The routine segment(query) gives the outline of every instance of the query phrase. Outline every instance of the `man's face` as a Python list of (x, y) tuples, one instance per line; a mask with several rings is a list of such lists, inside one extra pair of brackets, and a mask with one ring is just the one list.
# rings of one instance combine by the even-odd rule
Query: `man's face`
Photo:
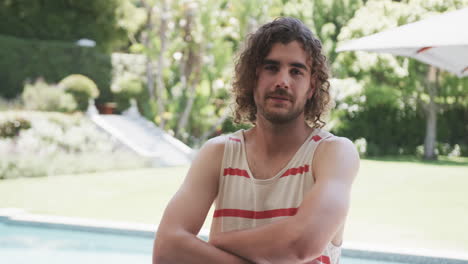
[(264, 62), (257, 70), (257, 85), (254, 91), (254, 98), (257, 108), (257, 119), (262, 117), (273, 123), (286, 123), (295, 119), (303, 114), (306, 101), (312, 97), (313, 91), (311, 84), (310, 64), (306, 61), (308, 56), (298, 41), (293, 41), (287, 44), (277, 43), (273, 45), (269, 54), (265, 57)]

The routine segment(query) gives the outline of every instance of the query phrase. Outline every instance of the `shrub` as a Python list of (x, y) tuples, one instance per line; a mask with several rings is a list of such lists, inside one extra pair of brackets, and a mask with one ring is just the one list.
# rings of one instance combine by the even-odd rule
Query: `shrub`
[[(15, 38), (15, 37), (0, 35), (0, 96), (8, 98), (13, 98), (22, 93), (24, 86), (24, 82), (28, 79), (33, 80), (42, 76), (47, 83), (56, 83), (68, 75), (78, 73), (88, 76), (96, 82), (100, 90), (100, 98), (97, 100), (106, 101), (111, 101), (110, 84), (112, 69), (111, 55), (100, 53), (96, 48), (82, 47), (70, 42)], [(12, 67), (12, 65), (21, 65), (18, 67)]]
[(110, 154), (105, 152), (85, 153), (53, 153), (38, 155), (32, 153), (8, 155), (4, 158), (0, 159), (0, 179), (7, 179), (23, 177), (39, 177), (59, 175), (73, 174), (95, 172), (109, 170), (132, 169), (147, 167), (148, 163), (143, 159), (130, 152), (122, 151)]
[(12, 138), (18, 136), (21, 130), (25, 130), (30, 128), (31, 126), (30, 122), (28, 120), (21, 118), (17, 118), (15, 119), (3, 121), (0, 121), (0, 138)]
[(55, 85), (50, 85), (41, 80), (37, 80), (34, 84), (26, 84), (23, 92), (22, 97), (24, 105), (27, 110), (48, 111), (66, 112), (70, 112), (76, 110), (77, 105), (73, 97), (69, 94), (65, 93), (63, 89)]
[(457, 144), (455, 144), (455, 145), (451, 151), (448, 155), (450, 157), (460, 157), (461, 155), (461, 149), (459, 145)]
[(21, 101), (21, 97), (19, 95), (18, 97), (11, 99), (7, 99), (0, 97), (0, 111), (14, 110), (18, 110), (23, 108), (23, 105)]
[(359, 138), (354, 141), (354, 144), (360, 155), (362, 157), (366, 156), (367, 152), (367, 142), (365, 138)]
[(59, 86), (63, 88), (66, 92), (71, 94), (77, 103), (79, 110), (83, 111), (87, 110), (89, 99), (96, 99), (99, 95), (99, 91), (96, 84), (92, 80), (87, 77), (83, 75), (77, 74), (72, 74), (60, 81)]
[(30, 122), (31, 128), (23, 131), (16, 137), (0, 138), (0, 179), (23, 177), (33, 177), (80, 173), (121, 169), (140, 168), (149, 166), (149, 161), (138, 156), (121, 145), (109, 135), (101, 131), (80, 113), (69, 115), (58, 113), (49, 113), (28, 111), (28, 112), (7, 111), (0, 114), (0, 123), (4, 123), (8, 120), (25, 120)]
[(142, 80), (137, 76), (133, 74), (128, 73), (117, 79), (111, 87), (111, 91), (114, 93), (114, 97), (117, 103), (118, 107), (120, 111), (127, 109), (130, 105), (129, 100), (133, 98), (139, 100), (144, 94), (144, 86)]

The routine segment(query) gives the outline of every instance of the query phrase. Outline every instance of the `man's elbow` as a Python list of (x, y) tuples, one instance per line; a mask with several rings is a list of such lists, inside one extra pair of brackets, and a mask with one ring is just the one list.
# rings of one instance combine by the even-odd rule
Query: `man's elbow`
[(301, 237), (300, 238), (291, 243), (291, 250), (294, 256), (298, 259), (300, 263), (307, 263), (314, 260), (322, 255), (327, 245), (316, 239), (313, 239)]
[(167, 263), (164, 261), (164, 257), (161, 254), (157, 252), (153, 252), (152, 260), (152, 264), (162, 264)]
[(164, 262), (164, 256), (163, 252), (165, 252), (164, 247), (165, 246), (164, 244), (159, 237), (156, 237), (155, 241), (154, 241), (152, 257), (152, 263), (155, 264), (163, 264)]
[(306, 232), (297, 225), (291, 228), (283, 229), (284, 233), (280, 236), (282, 239), (272, 242), (270, 247), (266, 247), (264, 252), (259, 251), (256, 257), (248, 258), (257, 263), (308, 263), (322, 255), (323, 252), (326, 245), (322, 246), (320, 242), (308, 233)]
[(156, 238), (155, 239), (153, 247), (152, 262), (154, 264), (164, 264), (169, 263), (168, 260), (170, 257), (172, 253), (171, 251), (174, 247), (170, 245), (174, 245), (178, 242), (175, 241), (176, 237), (177, 236), (165, 236), (161, 234), (157, 234)]

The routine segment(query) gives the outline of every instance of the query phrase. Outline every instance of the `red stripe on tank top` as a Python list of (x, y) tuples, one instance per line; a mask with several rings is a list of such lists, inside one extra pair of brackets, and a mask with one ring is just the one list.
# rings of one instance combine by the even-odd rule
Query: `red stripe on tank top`
[(226, 176), (230, 175), (231, 176), (244, 176), (242, 177), (250, 178), (250, 176), (246, 170), (244, 170), (236, 168), (225, 168), (224, 171), (223, 175)]
[(284, 177), (292, 175), (301, 174), (309, 171), (309, 167), (308, 165), (304, 165), (304, 166), (297, 167), (295, 168), (291, 168), (287, 170), (283, 173), (281, 177)]
[(221, 209), (215, 210), (213, 217), (236, 217), (254, 219), (265, 219), (284, 216), (294, 216), (297, 212), (298, 208), (284, 208), (282, 209), (278, 209), (262, 211), (256, 211), (237, 209)]
[(324, 255), (321, 256), (315, 259), (311, 262), (305, 263), (308, 264), (331, 264), (331, 261), (329, 257)]
[(316, 135), (312, 137), (311, 140), (312, 142), (312, 140), (316, 142), (317, 142), (322, 139), (320, 136)]
[(229, 141), (230, 140), (237, 142), (241, 142), (241, 140), (237, 138), (229, 137)]

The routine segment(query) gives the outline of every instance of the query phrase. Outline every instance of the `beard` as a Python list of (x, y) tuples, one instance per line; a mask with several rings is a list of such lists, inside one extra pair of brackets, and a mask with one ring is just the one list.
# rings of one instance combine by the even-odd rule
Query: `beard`
[[(263, 100), (263, 104), (257, 104), (257, 108), (258, 114), (262, 115), (264, 118), (274, 124), (284, 124), (294, 120), (300, 116), (304, 112), (305, 106), (305, 102), (296, 107), (294, 105), (295, 100), (293, 100), (292, 96), (288, 94), (285, 90), (281, 89), (277, 89), (270, 93), (266, 94)], [(283, 109), (274, 109), (281, 106), (275, 106), (275, 103), (269, 102), (268, 103), (269, 97), (279, 96), (286, 97), (289, 99), (288, 105), (290, 102), (294, 106), (288, 111), (284, 111)], [(281, 110), (277, 112), (276, 110)]]
[(272, 123), (277, 124), (284, 124), (294, 120), (300, 116), (304, 111), (304, 107), (300, 108), (292, 109), (289, 111), (285, 113), (278, 112), (274, 111), (265, 110), (263, 107), (259, 107), (259, 112), (264, 118)]

